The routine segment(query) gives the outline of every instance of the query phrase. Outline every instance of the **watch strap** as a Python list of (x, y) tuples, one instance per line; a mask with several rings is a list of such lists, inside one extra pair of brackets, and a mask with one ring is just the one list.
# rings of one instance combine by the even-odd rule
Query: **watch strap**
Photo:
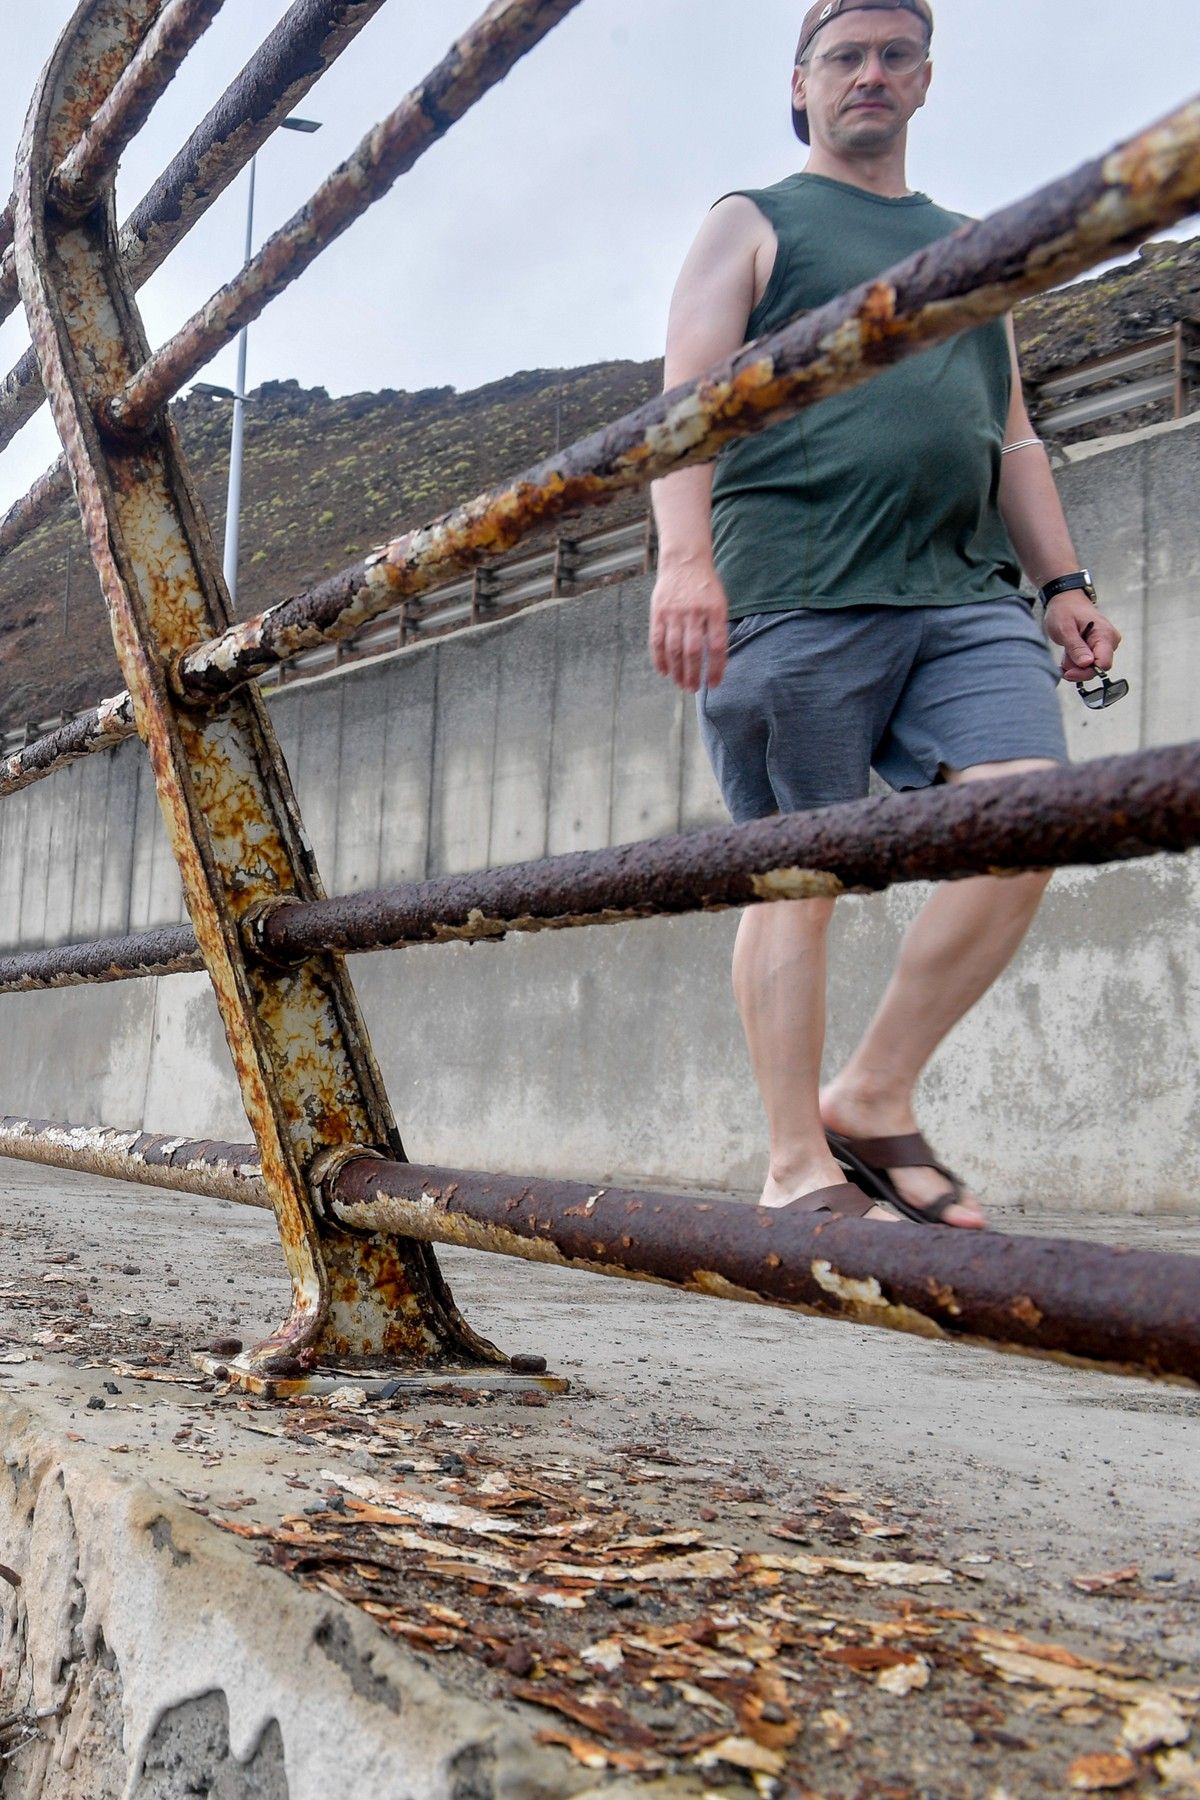
[(1052, 599), (1065, 592), (1080, 591), (1094, 604), (1097, 599), (1096, 590), (1089, 571), (1081, 570), (1055, 579), (1047, 583), (1039, 592), (1043, 604), (1048, 604)]

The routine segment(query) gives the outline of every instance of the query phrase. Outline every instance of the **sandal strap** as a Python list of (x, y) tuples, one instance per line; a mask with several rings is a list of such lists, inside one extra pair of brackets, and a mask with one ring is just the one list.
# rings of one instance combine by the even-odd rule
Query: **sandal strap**
[(878, 1203), (854, 1184), (847, 1182), (824, 1188), (799, 1197), (779, 1210), (805, 1214), (828, 1213), (834, 1216), (863, 1217)]
[(869, 1166), (875, 1169), (931, 1167), (960, 1190), (962, 1186), (960, 1179), (941, 1163), (923, 1134), (916, 1132), (897, 1136), (863, 1139), (845, 1138), (847, 1145)]

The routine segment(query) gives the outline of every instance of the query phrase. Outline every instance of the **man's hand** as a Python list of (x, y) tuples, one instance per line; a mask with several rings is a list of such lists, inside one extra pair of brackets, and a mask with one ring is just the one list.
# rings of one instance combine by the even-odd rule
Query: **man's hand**
[(1050, 639), (1063, 648), (1062, 671), (1065, 679), (1078, 683), (1089, 680), (1097, 669), (1108, 671), (1123, 637), (1116, 626), (1097, 610), (1081, 591), (1070, 590), (1055, 597), (1046, 609), (1045, 628)]
[(694, 693), (706, 682), (710, 688), (720, 685), (726, 668), (728, 631), (728, 600), (711, 558), (698, 557), (694, 559), (661, 561), (651, 606), (650, 647), (655, 669), (685, 690)]

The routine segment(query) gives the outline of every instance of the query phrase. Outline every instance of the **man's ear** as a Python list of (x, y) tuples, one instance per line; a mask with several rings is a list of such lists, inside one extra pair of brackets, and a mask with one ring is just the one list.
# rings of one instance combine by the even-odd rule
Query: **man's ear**
[(933, 76), (933, 67), (932, 62), (926, 62), (923, 72), (923, 80), (920, 99), (918, 105), (923, 108), (926, 103)]
[(797, 65), (794, 71), (792, 91), (794, 105), (800, 110), (806, 110), (807, 68), (803, 65)]

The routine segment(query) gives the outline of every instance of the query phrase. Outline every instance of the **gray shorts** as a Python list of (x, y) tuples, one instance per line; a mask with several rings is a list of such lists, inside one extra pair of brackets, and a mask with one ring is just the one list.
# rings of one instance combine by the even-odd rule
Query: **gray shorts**
[(799, 609), (747, 617), (732, 624), (728, 670), (719, 688), (701, 690), (697, 700), (702, 735), (727, 806), (738, 823), (781, 813), (808, 810), (864, 797), (872, 766), (893, 789), (923, 788), (935, 784), (947, 770), (1022, 759), (1069, 760), (1056, 690), (1061, 676), (1026, 602), (1016, 599), (927, 607), (873, 606), (833, 610)]

